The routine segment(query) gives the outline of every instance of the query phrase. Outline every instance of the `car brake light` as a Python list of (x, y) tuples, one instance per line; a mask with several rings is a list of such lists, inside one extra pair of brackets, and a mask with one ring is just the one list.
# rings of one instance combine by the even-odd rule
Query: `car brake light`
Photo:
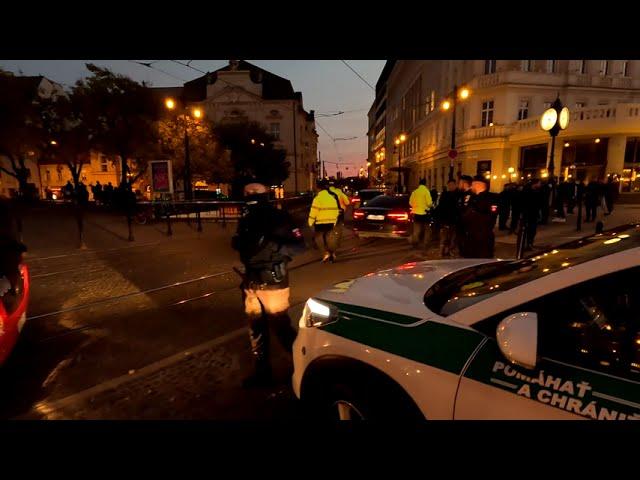
[(405, 212), (401, 213), (397, 213), (393, 212), (387, 214), (387, 217), (394, 220), (401, 221), (408, 221), (409, 219), (409, 214)]
[(497, 212), (498, 208), (497, 205), (491, 205), (491, 212), (493, 213)]
[(364, 212), (360, 211), (355, 211), (353, 214), (354, 219), (360, 219), (364, 218)]

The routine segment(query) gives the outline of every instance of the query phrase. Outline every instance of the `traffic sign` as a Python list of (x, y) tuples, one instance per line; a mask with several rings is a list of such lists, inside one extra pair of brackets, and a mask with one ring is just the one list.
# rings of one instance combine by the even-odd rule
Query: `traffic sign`
[(458, 154), (457, 150), (453, 150), (453, 149), (449, 151), (448, 155), (451, 159), (455, 159), (456, 158)]

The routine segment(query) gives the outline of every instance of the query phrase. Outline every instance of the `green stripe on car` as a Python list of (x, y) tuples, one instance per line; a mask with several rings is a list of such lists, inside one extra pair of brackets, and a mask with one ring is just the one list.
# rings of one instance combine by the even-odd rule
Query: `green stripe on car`
[(433, 321), (427, 321), (412, 327), (406, 327), (423, 319), (363, 307), (344, 304), (318, 299), (326, 303), (330, 303), (339, 309), (339, 321), (319, 327), (328, 332), (362, 344), (456, 374), (460, 374), (465, 364), (484, 337), (480, 333), (470, 330), (451, 326)]

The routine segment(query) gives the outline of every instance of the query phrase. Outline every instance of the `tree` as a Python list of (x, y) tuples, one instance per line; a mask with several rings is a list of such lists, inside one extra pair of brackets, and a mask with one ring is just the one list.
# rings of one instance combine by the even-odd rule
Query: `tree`
[(76, 82), (73, 91), (81, 102), (80, 108), (84, 116), (83, 120), (92, 135), (92, 142), (99, 151), (111, 157), (119, 156), (121, 164), (121, 185), (131, 192), (131, 185), (146, 172), (148, 160), (158, 151), (158, 141), (156, 125), (160, 107), (155, 100), (150, 89), (146, 85), (92, 64), (87, 64), (87, 69), (92, 73), (89, 77)]
[(14, 77), (3, 72), (0, 76), (0, 156), (6, 157), (9, 161), (9, 169), (0, 164), (0, 170), (18, 180), (20, 194), (23, 198), (27, 195), (29, 186), (28, 181), (31, 173), (27, 165), (27, 159), (36, 157), (45, 143), (37, 101), (37, 94), (32, 85), (24, 82), (21, 77)]
[(228, 123), (221, 123), (213, 127), (213, 132), (223, 149), (230, 151), (230, 157), (234, 171), (234, 188), (237, 192), (242, 183), (252, 179), (268, 185), (279, 185), (289, 176), (290, 164), (286, 159), (286, 151), (274, 147), (273, 138), (258, 122), (230, 122)]
[(86, 102), (77, 91), (73, 90), (69, 96), (47, 99), (43, 99), (39, 102), (43, 128), (50, 139), (43, 152), (43, 158), (52, 159), (64, 164), (69, 168), (75, 188), (79, 186), (83, 165), (90, 163), (90, 154), (94, 144), (95, 132), (92, 132), (84, 118), (86, 113), (81, 110)]
[(185, 127), (189, 136), (189, 150), (192, 175), (194, 179), (201, 179), (211, 183), (229, 183), (233, 177), (233, 170), (230, 160), (213, 134), (211, 124), (206, 120), (196, 120), (187, 116), (166, 118), (158, 122), (158, 130), (160, 138), (162, 153), (172, 159), (174, 172), (177, 178), (182, 178), (184, 174), (185, 162)]

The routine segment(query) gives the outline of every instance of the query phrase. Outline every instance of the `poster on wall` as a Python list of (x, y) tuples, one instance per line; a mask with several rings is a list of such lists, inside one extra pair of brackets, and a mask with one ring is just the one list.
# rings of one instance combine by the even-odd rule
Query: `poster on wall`
[(172, 168), (171, 161), (167, 160), (163, 160), (159, 161), (150, 161), (151, 171), (151, 180), (152, 188), (155, 193), (173, 193), (173, 187)]

